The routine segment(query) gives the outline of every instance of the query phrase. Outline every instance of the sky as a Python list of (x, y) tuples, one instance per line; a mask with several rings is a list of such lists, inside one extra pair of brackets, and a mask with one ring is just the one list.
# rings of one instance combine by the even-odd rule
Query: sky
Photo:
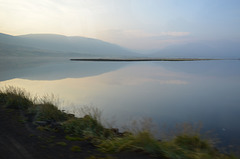
[(37, 0), (0, 0), (0, 32), (12, 35), (19, 35), (35, 33), (44, 33), (59, 34), (69, 36), (80, 36), (99, 39), (109, 42), (114, 43), (133, 50), (151, 50), (163, 48), (172, 45), (188, 43), (193, 41), (202, 40), (232, 39), (240, 37), (240, 0)]

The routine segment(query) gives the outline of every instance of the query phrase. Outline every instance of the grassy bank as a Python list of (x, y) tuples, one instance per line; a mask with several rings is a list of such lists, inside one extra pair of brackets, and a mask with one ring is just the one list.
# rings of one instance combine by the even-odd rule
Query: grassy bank
[[(0, 91), (0, 106), (4, 106), (8, 109), (12, 109), (20, 111), (27, 121), (31, 122), (36, 125), (36, 129), (43, 131), (47, 131), (64, 132), (66, 139), (72, 141), (85, 141), (89, 142), (99, 149), (99, 151), (106, 153), (138, 152), (157, 158), (172, 159), (232, 159), (237, 158), (231, 155), (221, 153), (211, 144), (210, 140), (203, 139), (199, 133), (189, 133), (185, 132), (175, 136), (168, 140), (158, 140), (152, 135), (150, 131), (145, 130), (139, 131), (135, 133), (131, 132), (119, 132), (117, 129), (104, 127), (98, 117), (97, 111), (93, 112), (87, 110), (83, 117), (79, 118), (76, 117), (72, 114), (68, 114), (58, 109), (58, 107), (48, 100), (41, 100), (31, 97), (31, 95), (22, 89), (12, 87), (8, 87)], [(72, 151), (81, 151), (81, 147), (77, 146), (72, 147)], [(67, 143), (59, 142), (58, 145), (64, 145)]]

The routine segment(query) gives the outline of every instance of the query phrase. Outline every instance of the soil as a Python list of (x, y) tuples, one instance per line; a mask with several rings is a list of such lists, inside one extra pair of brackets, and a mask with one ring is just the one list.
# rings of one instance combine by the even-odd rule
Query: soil
[[(126, 152), (115, 154), (109, 154), (103, 153), (98, 151), (97, 147), (96, 147), (88, 141), (70, 141), (65, 138), (66, 134), (63, 132), (59, 132), (43, 130), (39, 129), (31, 122), (26, 120), (27, 119), (20, 111), (3, 107), (4, 106), (0, 106), (0, 159), (63, 159), (85, 159), (89, 158), (96, 159), (101, 159), (105, 158), (112, 159), (148, 159), (153, 158), (148, 155), (140, 152)], [(74, 152), (73, 147), (78, 147)]]

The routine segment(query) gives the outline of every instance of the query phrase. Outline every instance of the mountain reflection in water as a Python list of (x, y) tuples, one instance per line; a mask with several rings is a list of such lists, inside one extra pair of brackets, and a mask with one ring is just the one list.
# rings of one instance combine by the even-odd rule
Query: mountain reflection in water
[(96, 62), (75, 62), (57, 63), (53, 65), (47, 65), (30, 69), (31, 71), (16, 78), (0, 82), (0, 87), (7, 85), (11, 85), (24, 88), (34, 94), (43, 95), (52, 93), (67, 102), (61, 107), (70, 108), (70, 102), (77, 106), (90, 105), (103, 110), (103, 116), (110, 119), (114, 117), (117, 125), (121, 125), (132, 119), (140, 117), (148, 117), (152, 118), (154, 122), (160, 125), (166, 124), (171, 125), (177, 123), (192, 122), (201, 122), (206, 130), (213, 130), (224, 143), (240, 145), (240, 129), (238, 125), (240, 109), (239, 105), (240, 101), (239, 95), (240, 93), (240, 73), (238, 69), (240, 66), (240, 61), (199, 61), (197, 62), (148, 62), (132, 63)]

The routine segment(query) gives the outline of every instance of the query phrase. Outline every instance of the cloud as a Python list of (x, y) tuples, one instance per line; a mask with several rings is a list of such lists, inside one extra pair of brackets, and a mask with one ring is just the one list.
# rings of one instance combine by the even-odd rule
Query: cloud
[(190, 35), (190, 32), (175, 32), (177, 31), (169, 32), (164, 32), (156, 33), (158, 32), (154, 33), (148, 32), (141, 30), (111, 30), (110, 32), (114, 34), (115, 33), (119, 35), (120, 35), (131, 38), (142, 38), (159, 37), (164, 37), (168, 36), (173, 37), (179, 37), (186, 36)]
[(161, 35), (166, 36), (174, 36), (175, 37), (186, 36), (190, 35), (190, 32), (162, 32)]
[(104, 30), (98, 33), (96, 37), (106, 41), (112, 42), (128, 48), (137, 50), (146, 49), (159, 49), (165, 47), (169, 45), (176, 44), (185, 43), (192, 40), (191, 39), (189, 35), (192, 33), (188, 32), (178, 32), (174, 31), (170, 32), (149, 32), (142, 30), (137, 30), (139, 29), (133, 30), (132, 30), (110, 29), (112, 30)]

